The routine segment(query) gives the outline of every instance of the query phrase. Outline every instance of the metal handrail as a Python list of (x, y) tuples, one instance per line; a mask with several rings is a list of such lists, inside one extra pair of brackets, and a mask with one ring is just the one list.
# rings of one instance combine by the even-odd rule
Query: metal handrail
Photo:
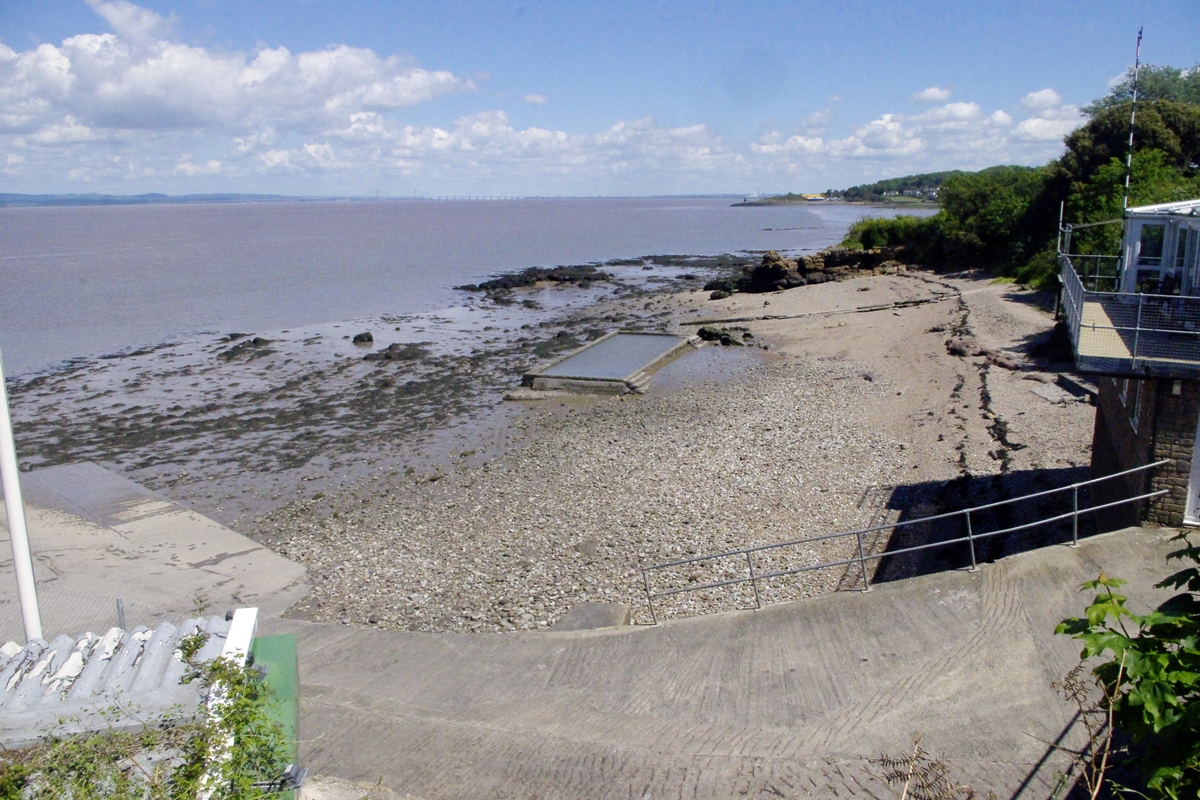
[[(1095, 290), (1086, 288), (1084, 280), (1094, 283), (1113, 280), (1111, 276), (1081, 277), (1071, 259), (1079, 257), (1061, 252), (1060, 263), (1064, 309), (1073, 349), (1080, 359), (1079, 368), (1084, 371), (1112, 371), (1114, 360), (1128, 363), (1127, 371), (1148, 372), (1156, 359), (1163, 362), (1156, 367), (1175, 377), (1184, 377), (1200, 370), (1200, 296)], [(1084, 332), (1113, 331), (1120, 337), (1124, 351), (1100, 352), (1095, 349), (1096, 340), (1089, 338), (1089, 349), (1083, 346)], [(1105, 324), (1084, 323), (1084, 309), (1089, 304), (1100, 306), (1109, 317)]]
[[(972, 572), (978, 568), (975, 550), (976, 541), (1066, 520), (1072, 518), (1072, 548), (1078, 544), (1078, 516), (1164, 495), (1169, 491), (1165, 489), (1083, 509), (1079, 509), (1079, 488), (1152, 469), (1170, 463), (1165, 459), (1150, 464), (1077, 483), (959, 510), (906, 521), (776, 543), (770, 543), (656, 564), (642, 568), (644, 590), (654, 625), (658, 622), (653, 600), (657, 598), (745, 583), (751, 583), (755, 599), (755, 608), (762, 608), (758, 585), (760, 581), (811, 571), (859, 563), (863, 582), (862, 591), (870, 591), (870, 579), (866, 566), (868, 561), (929, 549), (965, 543), (969, 544)], [(756, 573), (752, 554), (770, 550), (798, 546), (850, 536), (856, 537), (858, 556), (768, 573)], [(1068, 491), (1072, 491), (1072, 510), (1043, 519), (981, 534), (975, 533), (971, 523), (971, 514)], [(650, 592), (649, 573), (685, 565), (745, 555), (749, 575), (692, 586), (679, 587), (659, 592)], [(863, 536), (883, 530), (897, 530), (908, 526), (961, 517), (965, 520), (967, 536), (915, 545), (900, 549), (875, 553), (866, 553), (863, 546)]]

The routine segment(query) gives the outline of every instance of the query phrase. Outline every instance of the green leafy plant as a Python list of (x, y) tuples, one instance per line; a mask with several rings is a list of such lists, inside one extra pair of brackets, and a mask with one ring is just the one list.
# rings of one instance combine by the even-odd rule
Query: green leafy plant
[[(1191, 565), (1156, 584), (1158, 588), (1185, 589), (1148, 613), (1140, 615), (1127, 608), (1127, 597), (1116, 592), (1125, 582), (1101, 573), (1096, 579), (1083, 584), (1080, 590), (1097, 592), (1083, 617), (1064, 620), (1055, 630), (1083, 642), (1081, 661), (1097, 658), (1105, 659), (1092, 669), (1102, 694), (1099, 706), (1111, 722), (1112, 730), (1129, 738), (1131, 745), (1124, 758), (1141, 770), (1147, 796), (1173, 799), (1200, 796), (1200, 548), (1190, 542), (1186, 532), (1173, 537), (1184, 546), (1168, 555), (1169, 560), (1191, 561)], [(1101, 762), (1101, 749), (1092, 751), (1092, 765), (1099, 764), (1101, 782), (1109, 765), (1110, 745), (1105, 745)]]

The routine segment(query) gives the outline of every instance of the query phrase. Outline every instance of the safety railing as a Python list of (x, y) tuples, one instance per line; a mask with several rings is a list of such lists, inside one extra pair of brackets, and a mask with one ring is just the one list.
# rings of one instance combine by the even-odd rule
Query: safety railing
[[(651, 565), (642, 569), (643, 587), (653, 622), (657, 625), (658, 617), (654, 599), (737, 585), (750, 584), (755, 608), (761, 608), (763, 604), (759, 587), (765, 581), (824, 569), (858, 565), (861, 575), (861, 591), (870, 591), (871, 583), (867, 563), (905, 554), (964, 544), (968, 546), (971, 572), (977, 569), (976, 542), (1071, 519), (1071, 547), (1079, 543), (1079, 516), (1146, 500), (1166, 494), (1166, 489), (1144, 493), (1111, 502), (1080, 508), (1080, 490), (1103, 482), (1144, 472), (1169, 463), (1163, 460), (1132, 469), (1058, 488), (922, 518), (777, 543), (770, 543)], [(1033, 521), (981, 533), (974, 531), (974, 523), (984, 511), (1070, 492), (1071, 510)], [(853, 539), (850, 557), (787, 569), (762, 571), (756, 567), (755, 557), (766, 552), (805, 546), (839, 539)], [(865, 537), (887, 531), (895, 532), (911, 526), (950, 521), (962, 520), (965, 525), (965, 536), (875, 552), (865, 546)], [(689, 565), (697, 565), (724, 559), (745, 560), (745, 574), (737, 577), (654, 591), (651, 587), (651, 575)]]
[[(1061, 254), (1059, 258), (1063, 288), (1064, 310), (1078, 367), (1081, 371), (1117, 375), (1185, 378), (1200, 377), (1200, 297), (1089, 290), (1073, 264), (1081, 256)], [(1095, 275), (1088, 279), (1093, 286), (1109, 281), (1109, 276)]]
[(1122, 260), (1120, 256), (1095, 254), (1060, 254), (1060, 258), (1067, 258), (1085, 289), (1092, 292), (1117, 292), (1120, 287), (1121, 265)]

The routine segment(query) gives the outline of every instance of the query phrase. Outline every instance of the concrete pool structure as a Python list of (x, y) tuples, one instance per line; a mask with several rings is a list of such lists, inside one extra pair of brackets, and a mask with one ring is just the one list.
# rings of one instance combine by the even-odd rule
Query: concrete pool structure
[(644, 391), (654, 371), (680, 355), (693, 339), (672, 334), (617, 331), (608, 334), (524, 375), (522, 385), (527, 388), (537, 390), (562, 390), (586, 393), (624, 394)]

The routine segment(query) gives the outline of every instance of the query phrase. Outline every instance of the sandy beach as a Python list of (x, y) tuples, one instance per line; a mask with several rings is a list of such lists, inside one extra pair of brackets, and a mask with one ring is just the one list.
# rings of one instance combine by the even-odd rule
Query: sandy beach
[[(880, 524), (968, 499), (992, 478), (1006, 473), (1005, 488), (1068, 484), (1088, 463), (1093, 409), (1052, 386), (1057, 366), (1029, 355), (1053, 325), (1044, 297), (978, 274), (908, 273), (866, 276), (767, 294), (738, 294), (720, 301), (668, 281), (657, 292), (618, 293), (575, 309), (527, 339), (552, 345), (539, 349), (504, 337), (504, 347), (405, 363), (364, 362), (350, 343), (327, 337), (338, 357), (303, 381), (270, 375), (294, 366), (313, 336), (247, 347), (274, 351), (257, 358), (220, 357), (248, 338), (213, 342), (205, 356), (212, 371), (197, 377), (163, 365), (189, 356), (168, 350), (134, 356), (144, 367), (105, 372), (105, 365), (18, 392), (18, 416), (29, 422), (40, 405), (94, 407), (96, 379), (106, 380), (113, 414), (167, 416), (189, 383), (210, 380), (229, 396), (204, 436), (171, 440), (99, 438), (86, 416), (53, 430), (25, 427), (23, 441), (66, 447), (90, 441), (96, 458), (256, 538), (307, 568), (315, 590), (291, 612), (298, 617), (391, 629), (464, 632), (547, 628), (579, 602), (605, 601), (629, 604), (635, 622), (649, 622), (640, 567), (690, 556)], [(705, 345), (659, 371), (646, 395), (503, 402), (523, 367), (553, 354), (555, 340), (580, 341), (583, 330), (626, 326), (694, 333), (701, 321), (729, 320), (749, 347)], [(862, 575), (854, 564), (763, 584), (764, 603), (855, 587)], [(737, 608), (752, 602), (744, 586), (672, 597), (659, 611), (668, 616)], [(789, 568), (848, 557), (843, 539), (768, 556), (763, 567)], [(661, 576), (664, 582), (720, 579), (724, 565), (708, 563)], [(984, 354), (964, 357), (947, 352), (948, 339), (972, 335)], [(321, 452), (292, 468), (282, 461), (290, 449), (308, 446)], [(282, 413), (295, 413), (290, 428), (264, 424)], [(422, 388), (405, 397), (399, 372)], [(215, 402), (198, 392), (191, 405)]]

